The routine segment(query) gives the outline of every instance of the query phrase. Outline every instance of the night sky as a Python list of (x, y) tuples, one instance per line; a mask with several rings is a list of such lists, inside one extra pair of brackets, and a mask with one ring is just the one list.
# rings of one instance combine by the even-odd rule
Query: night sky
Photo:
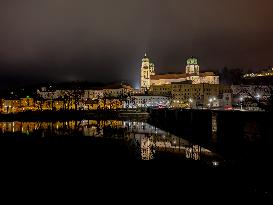
[(273, 0), (268, 0), (0, 0), (0, 85), (2, 89), (12, 85), (28, 84), (49, 81), (68, 81), (83, 80), (107, 82), (125, 80), (131, 82), (134, 86), (138, 83), (141, 60), (145, 52), (153, 59), (158, 72), (184, 71), (186, 58), (192, 55), (198, 57), (201, 70), (217, 70), (226, 66), (230, 68), (256, 69), (262, 67), (273, 66)]

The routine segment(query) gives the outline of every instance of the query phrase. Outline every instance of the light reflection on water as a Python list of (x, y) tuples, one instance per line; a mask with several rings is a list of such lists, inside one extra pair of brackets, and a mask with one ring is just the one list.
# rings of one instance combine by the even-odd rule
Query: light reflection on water
[(81, 136), (97, 138), (111, 138), (119, 140), (125, 140), (131, 146), (136, 147), (137, 156), (143, 160), (151, 160), (156, 159), (159, 155), (157, 154), (164, 153), (171, 154), (176, 157), (181, 158), (204, 161), (213, 165), (218, 164), (220, 157), (209, 150), (169, 133), (147, 123), (141, 122), (110, 120), (80, 120), (82, 121), (48, 122), (0, 122), (0, 130), (2, 131), (2, 135), (6, 134), (27, 135), (37, 135), (43, 138), (47, 136)]

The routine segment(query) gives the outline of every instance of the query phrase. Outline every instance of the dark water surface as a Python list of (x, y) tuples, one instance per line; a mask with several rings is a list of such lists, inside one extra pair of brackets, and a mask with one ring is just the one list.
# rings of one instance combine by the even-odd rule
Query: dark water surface
[[(150, 171), (140, 170), (142, 174), (151, 179), (157, 179), (158, 172), (160, 176), (156, 181), (161, 183), (172, 182), (180, 187), (177, 191), (186, 189), (193, 193), (205, 193), (212, 198), (218, 196), (235, 198), (239, 196), (244, 199), (250, 199), (254, 198), (260, 200), (269, 199), (272, 195), (272, 162), (270, 141), (264, 143), (260, 125), (251, 120), (246, 121), (239, 134), (237, 130), (228, 129), (229, 126), (223, 126), (223, 122), (218, 122), (216, 118), (212, 118), (211, 139), (213, 146), (204, 146), (190, 141), (189, 137), (177, 136), (145, 122), (113, 120), (87, 120), (44, 122), (0, 122), (0, 142), (2, 159), (10, 155), (29, 157), (38, 156), (40, 152), (61, 163), (63, 160), (74, 161), (81, 159), (86, 164), (92, 165), (92, 160), (109, 161), (124, 160), (146, 160), (176, 162)], [(244, 135), (243, 139), (247, 139), (247, 147), (244, 140), (237, 140), (239, 135)], [(185, 170), (193, 170), (193, 171), (185, 174)], [(163, 173), (163, 169), (172, 170)], [(225, 130), (222, 133), (218, 128)], [(111, 171), (116, 170), (112, 166)], [(48, 157), (44, 156), (43, 160)]]
[(180, 137), (178, 137), (144, 122), (123, 121), (113, 120), (80, 120), (82, 121), (44, 122), (0, 122), (0, 131), (1, 129), (0, 140), (1, 144), (27, 145), (38, 144), (61, 145), (81, 145), (84, 149), (88, 148), (98, 158), (102, 156), (109, 158), (131, 159), (148, 160), (171, 159), (181, 160), (198, 161), (205, 165), (213, 167), (222, 163), (223, 158), (215, 153), (196, 144), (194, 144)]

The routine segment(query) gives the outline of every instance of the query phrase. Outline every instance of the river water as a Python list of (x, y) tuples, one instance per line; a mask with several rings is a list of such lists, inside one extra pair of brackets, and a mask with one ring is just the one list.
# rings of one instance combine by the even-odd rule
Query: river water
[[(175, 160), (175, 164), (182, 165), (182, 169), (174, 170), (175, 175), (182, 173), (188, 166), (193, 166), (195, 171), (191, 179), (191, 182), (197, 175), (201, 177), (194, 181), (200, 183), (205, 179), (207, 186), (211, 185), (215, 193), (225, 193), (224, 197), (236, 196), (251, 197), (256, 196), (260, 199), (270, 198), (272, 194), (270, 190), (271, 185), (268, 180), (271, 178), (271, 146), (265, 146), (263, 145), (256, 147), (249, 152), (242, 143), (238, 143), (237, 130), (227, 132), (222, 126), (217, 126), (217, 120), (213, 117), (212, 122), (211, 140), (215, 145), (220, 141), (219, 152), (215, 149), (206, 148), (190, 141), (189, 137), (177, 136), (145, 122), (134, 121), (110, 120), (80, 120), (40, 122), (21, 122), (17, 121), (11, 122), (0, 122), (0, 143), (2, 152), (1, 156), (7, 156), (14, 152), (16, 158), (21, 154), (30, 150), (31, 154), (26, 157), (38, 156), (37, 153), (45, 152), (46, 156), (43, 160), (47, 159), (48, 155), (52, 155), (51, 159), (55, 161), (62, 161), (64, 154), (69, 161), (77, 156), (77, 160), (84, 158), (84, 163), (88, 163), (94, 159), (99, 159), (99, 161), (109, 160), (136, 160), (141, 161), (154, 160), (152, 161), (165, 160), (170, 161)], [(259, 136), (256, 128), (251, 124), (250, 129), (246, 129), (243, 136)], [(224, 137), (221, 133), (222, 129), (226, 133)], [(206, 190), (199, 186), (202, 193)], [(183, 175), (181, 183), (186, 181)], [(207, 167), (210, 174), (206, 174)], [(208, 193), (213, 192), (208, 189)], [(194, 185), (192, 188), (197, 189)]]
[(118, 158), (146, 160), (169, 159), (197, 161), (212, 167), (219, 165), (223, 159), (217, 154), (207, 149), (182, 138), (160, 129), (147, 123), (142, 122), (111, 120), (82, 120), (80, 121), (34, 122), (0, 122), (0, 140), (2, 144), (27, 145), (32, 144), (77, 145), (84, 145), (86, 149), (88, 146), (95, 152), (91, 153), (99, 157), (103, 153), (104, 156), (114, 157)]

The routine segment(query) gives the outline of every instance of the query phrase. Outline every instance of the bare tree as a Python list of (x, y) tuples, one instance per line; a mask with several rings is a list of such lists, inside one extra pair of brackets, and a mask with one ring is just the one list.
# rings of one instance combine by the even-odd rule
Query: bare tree
[(244, 88), (237, 94), (243, 95), (242, 94), (248, 97), (252, 100), (252, 102), (256, 103), (258, 107), (266, 111), (272, 112), (273, 110), (273, 86), (269, 85), (252, 85), (250, 89)]
[(69, 90), (65, 90), (62, 96), (63, 98), (62, 97), (64, 104), (64, 110), (66, 110), (71, 107), (73, 110), (73, 103), (74, 105), (74, 109), (77, 110), (79, 109), (79, 105), (84, 95), (84, 91), (77, 87), (73, 87), (73, 88)]

